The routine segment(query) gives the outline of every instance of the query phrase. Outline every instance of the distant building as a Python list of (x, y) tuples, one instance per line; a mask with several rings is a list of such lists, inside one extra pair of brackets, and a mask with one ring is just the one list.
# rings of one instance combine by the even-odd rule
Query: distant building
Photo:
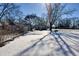
[(53, 28), (57, 27), (53, 24), (52, 27)]

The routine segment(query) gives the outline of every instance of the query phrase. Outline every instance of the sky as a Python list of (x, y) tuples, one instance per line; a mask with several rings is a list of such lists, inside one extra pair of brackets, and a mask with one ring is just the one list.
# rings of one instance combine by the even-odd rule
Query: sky
[[(21, 4), (20, 2), (19, 6), (20, 4), (20, 9), (23, 13), (25, 15), (31, 14), (35, 14), (39, 16), (42, 16), (47, 13), (46, 10), (45, 4), (43, 3), (23, 3)], [(79, 4), (77, 3), (68, 3), (66, 7), (66, 8), (73, 9), (73, 8), (77, 10), (72, 16), (73, 18), (73, 16), (78, 17), (79, 17)]]
[(23, 11), (24, 16), (25, 15), (31, 14), (35, 14), (39, 16), (40, 16), (45, 13), (46, 13), (46, 9), (44, 4), (38, 3), (25, 3), (27, 4), (22, 3), (24, 4), (19, 4), (20, 6), (20, 10)]

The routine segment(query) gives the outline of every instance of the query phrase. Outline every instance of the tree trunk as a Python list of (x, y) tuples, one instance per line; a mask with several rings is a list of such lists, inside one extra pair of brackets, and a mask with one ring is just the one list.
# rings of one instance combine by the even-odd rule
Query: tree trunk
[(52, 33), (52, 22), (50, 22), (50, 30)]

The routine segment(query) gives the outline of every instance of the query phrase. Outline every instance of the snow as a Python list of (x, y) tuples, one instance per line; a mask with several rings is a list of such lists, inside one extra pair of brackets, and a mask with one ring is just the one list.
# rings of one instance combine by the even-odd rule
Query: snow
[[(65, 29), (67, 30), (61, 29), (63, 30), (58, 29), (59, 31), (58, 32), (54, 32), (54, 30), (51, 34), (47, 34), (50, 32), (48, 31), (40, 31), (28, 32), (30, 33), (23, 35), (25, 36), (21, 36), (17, 38), (16, 39), (5, 46), (1, 48), (0, 49), (0, 55), (9, 55), (13, 56), (11, 55), (20, 56), (79, 56), (79, 30), (69, 30)], [(44, 37), (43, 39), (39, 39), (43, 37)]]
[[(21, 36), (17, 38), (13, 41), (1, 48), (0, 49), (0, 55), (14, 55), (19, 52), (31, 45), (34, 44), (32, 43), (43, 37), (49, 33), (49, 31), (40, 31), (42, 32), (38, 31), (33, 31), (35, 32), (31, 32), (27, 34), (26, 34), (23, 36)], [(41, 35), (29, 35), (30, 33), (39, 34)]]

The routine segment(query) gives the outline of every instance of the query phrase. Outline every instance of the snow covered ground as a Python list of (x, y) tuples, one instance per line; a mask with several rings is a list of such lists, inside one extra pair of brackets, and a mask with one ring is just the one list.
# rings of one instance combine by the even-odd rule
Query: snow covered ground
[(8, 55), (6, 56), (11, 55), (15, 55), (19, 52), (20, 52), (25, 49), (32, 45), (33, 44), (38, 41), (49, 33), (49, 31), (35, 31), (33, 32), (29, 32), (29, 33), (24, 35), (17, 38), (13, 41), (6, 45), (0, 48), (0, 55)]
[(50, 32), (48, 31), (38, 31), (30, 32), (27, 34), (25, 34), (25, 35), (18, 38), (12, 42), (1, 48), (0, 49), (0, 55), (8, 55), (23, 56), (79, 56), (79, 30), (65, 30), (61, 29), (63, 30), (58, 29), (59, 31), (58, 32), (54, 32), (54, 30), (51, 34), (47, 34)]

